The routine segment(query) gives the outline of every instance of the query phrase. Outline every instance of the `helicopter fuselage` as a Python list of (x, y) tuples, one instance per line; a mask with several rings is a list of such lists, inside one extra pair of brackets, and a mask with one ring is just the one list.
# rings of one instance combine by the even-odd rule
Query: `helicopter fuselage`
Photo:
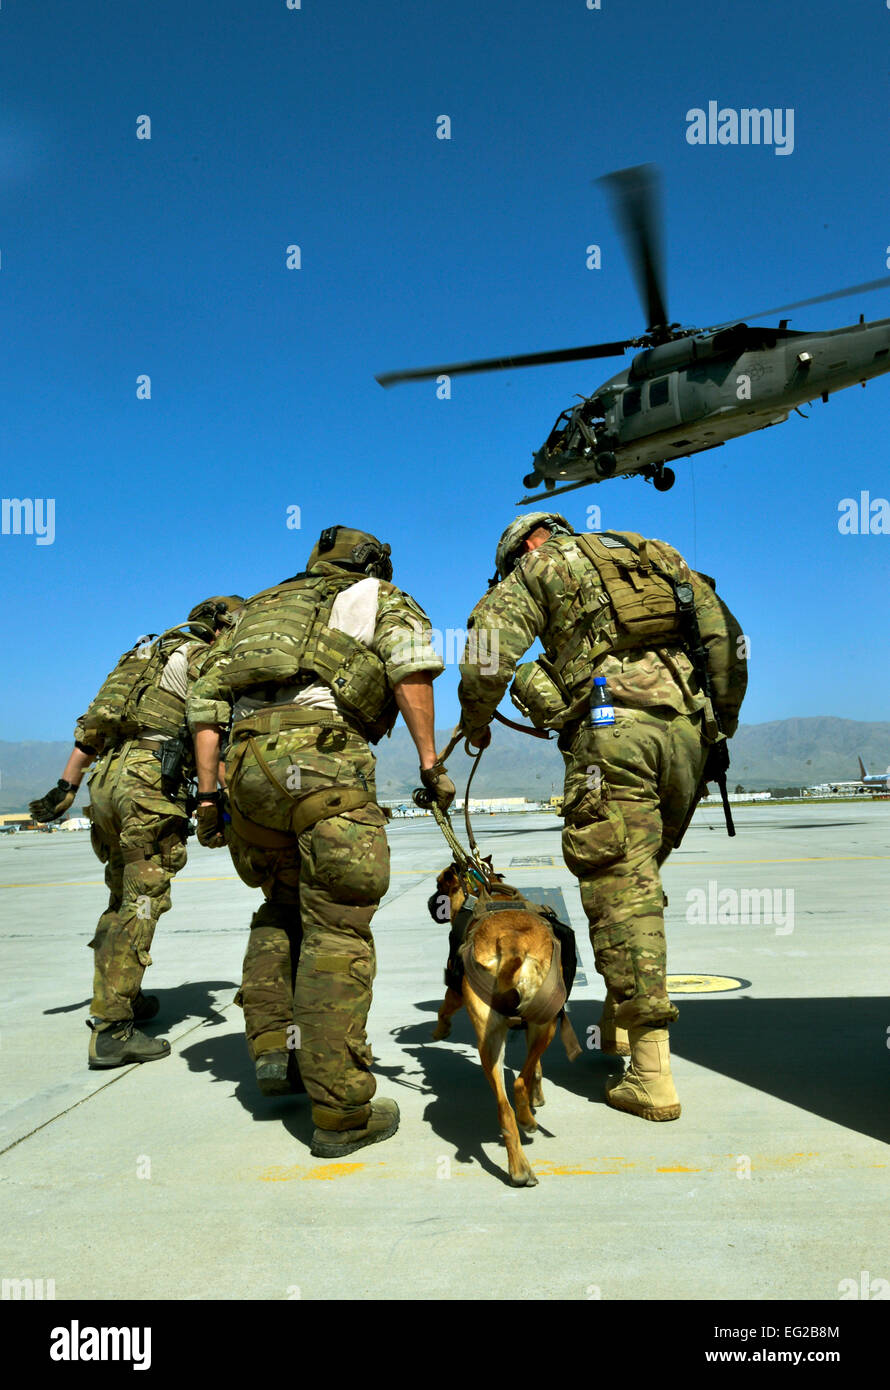
[(593, 395), (561, 416), (545, 445), (534, 456), (535, 473), (549, 491), (560, 485), (581, 485), (624, 474), (641, 473), (657, 481), (672, 460), (721, 445), (729, 439), (785, 421), (791, 408), (890, 371), (890, 318), (819, 332), (799, 332), (786, 327), (758, 328), (741, 323), (707, 333), (688, 333), (638, 353), (628, 367), (601, 385)]

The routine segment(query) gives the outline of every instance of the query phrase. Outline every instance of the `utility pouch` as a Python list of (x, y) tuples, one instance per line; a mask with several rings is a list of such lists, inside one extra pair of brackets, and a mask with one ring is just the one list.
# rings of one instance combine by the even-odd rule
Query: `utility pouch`
[(183, 765), (185, 749), (183, 738), (181, 734), (175, 737), (164, 740), (160, 747), (160, 757), (162, 788), (167, 794), (175, 794), (179, 787)]
[(572, 700), (564, 684), (548, 660), (543, 657), (533, 661), (523, 663), (518, 667), (510, 689), (510, 697), (514, 704), (537, 728), (560, 730), (567, 724), (579, 718), (588, 709), (589, 693), (580, 698)]
[(582, 824), (566, 824), (562, 832), (562, 852), (567, 866), (576, 877), (583, 878), (597, 869), (616, 862), (625, 856), (627, 848), (627, 832), (623, 814), (618, 806), (602, 803), (598, 819)]
[(383, 722), (386, 732), (388, 707), (393, 704), (393, 698), (387, 679), (384, 665), (375, 655), (356, 641), (352, 648), (340, 663), (330, 679), (330, 687), (337, 701), (347, 712), (357, 718), (364, 727), (374, 730), (378, 722)]

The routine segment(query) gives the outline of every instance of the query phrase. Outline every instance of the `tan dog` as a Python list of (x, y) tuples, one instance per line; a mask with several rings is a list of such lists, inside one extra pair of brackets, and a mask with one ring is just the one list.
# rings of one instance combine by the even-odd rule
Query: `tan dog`
[[(462, 993), (449, 986), (439, 1013), (434, 1038), (440, 1040), (450, 1036), (452, 1016), (465, 1004), (476, 1033), (482, 1067), (496, 1096), (501, 1130), (506, 1144), (511, 1182), (517, 1186), (535, 1186), (538, 1181), (523, 1153), (517, 1123), (528, 1134), (538, 1128), (532, 1109), (544, 1105), (540, 1058), (554, 1037), (559, 1021), (558, 1013), (547, 1022), (527, 1021), (527, 1058), (514, 1084), (515, 1113), (506, 1096), (503, 1075), (503, 1055), (510, 1019), (526, 1008), (552, 978), (551, 967), (557, 943), (543, 916), (516, 898), (516, 891), (505, 886), (502, 897), (521, 905), (482, 912), (475, 919), (469, 952), (465, 957)], [(437, 877), (437, 897), (430, 900), (431, 915), (443, 921), (445, 914), (433, 910), (433, 902), (448, 903), (452, 922), (467, 900), (454, 863)], [(496, 876), (488, 903), (498, 901), (500, 877)], [(559, 986), (563, 1002), (565, 995), (560, 975)]]

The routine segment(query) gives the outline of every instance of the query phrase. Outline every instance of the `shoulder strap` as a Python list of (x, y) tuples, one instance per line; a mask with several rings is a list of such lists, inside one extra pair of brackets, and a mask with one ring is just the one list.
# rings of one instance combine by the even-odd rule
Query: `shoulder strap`
[[(608, 606), (608, 597), (601, 589), (594, 602), (585, 603), (575, 625), (572, 638), (566, 646), (558, 652), (550, 668), (557, 674), (573, 659), (587, 638), (589, 632)], [(592, 538), (584, 534), (578, 534), (574, 538), (593, 565), (599, 576), (599, 568), (593, 546), (589, 543)]]

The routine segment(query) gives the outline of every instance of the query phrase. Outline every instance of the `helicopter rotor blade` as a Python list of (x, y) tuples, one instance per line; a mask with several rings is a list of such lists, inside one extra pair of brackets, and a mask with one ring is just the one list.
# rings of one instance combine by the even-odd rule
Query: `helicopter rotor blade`
[(646, 315), (648, 332), (668, 324), (663, 266), (663, 217), (661, 211), (659, 175), (656, 165), (646, 164), (613, 172), (597, 180), (606, 186), (611, 196), (615, 215), (625, 241), (632, 270)]
[(574, 348), (526, 354), (512, 357), (504, 357), (441, 365), (381, 374), (375, 378), (382, 387), (386, 388), (409, 381), (424, 380), (443, 375), (452, 376), (480, 372), (502, 370), (546, 364), (588, 360), (596, 358), (618, 356), (638, 340), (632, 339)]
[(827, 302), (857, 294), (865, 293), (890, 286), (890, 276), (848, 287), (847, 288), (787, 304), (730, 320), (718, 325), (714, 325), (702, 331), (707, 332), (739, 322), (745, 322), (763, 317), (772, 316), (791, 310)]

